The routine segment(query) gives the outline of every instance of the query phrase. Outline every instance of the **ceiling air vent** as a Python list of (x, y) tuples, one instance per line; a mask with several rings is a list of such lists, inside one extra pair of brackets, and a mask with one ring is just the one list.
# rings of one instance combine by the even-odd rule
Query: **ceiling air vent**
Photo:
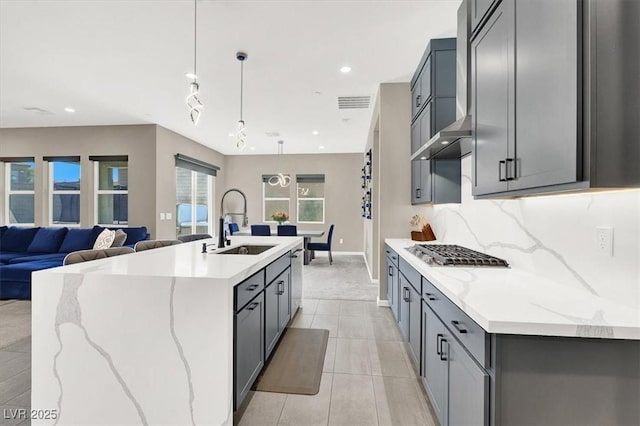
[(24, 110), (35, 113), (40, 114), (53, 114), (52, 112), (38, 107), (23, 107)]
[(347, 96), (345, 97), (338, 97), (338, 109), (364, 109), (369, 108), (371, 96)]

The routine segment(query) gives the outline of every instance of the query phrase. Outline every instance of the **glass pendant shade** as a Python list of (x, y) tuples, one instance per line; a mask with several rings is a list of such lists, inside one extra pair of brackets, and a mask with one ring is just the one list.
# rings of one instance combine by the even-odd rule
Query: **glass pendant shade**
[(195, 81), (190, 84), (190, 92), (186, 99), (186, 103), (189, 108), (189, 115), (191, 120), (194, 125), (197, 125), (201, 114), (201, 109), (203, 108), (203, 104), (201, 102), (198, 97), (199, 93), (199, 85)]
[(246, 128), (245, 123), (243, 120), (239, 120), (238, 123), (238, 127), (236, 137), (236, 145), (239, 150), (243, 150), (245, 148), (246, 144)]

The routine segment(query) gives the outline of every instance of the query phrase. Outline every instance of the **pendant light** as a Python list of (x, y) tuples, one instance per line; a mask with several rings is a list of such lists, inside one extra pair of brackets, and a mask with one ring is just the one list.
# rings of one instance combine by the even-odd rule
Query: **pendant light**
[(244, 61), (247, 57), (247, 54), (243, 52), (237, 52), (236, 57), (240, 62), (240, 119), (238, 122), (238, 127), (236, 137), (236, 145), (239, 150), (243, 150), (246, 145), (246, 128), (245, 123), (243, 119), (243, 65)]
[(193, 79), (189, 86), (189, 93), (186, 98), (186, 103), (189, 109), (189, 116), (193, 124), (197, 125), (200, 118), (201, 112), (203, 105), (199, 99), (199, 85), (197, 82), (197, 69), (196, 71), (197, 60), (197, 0), (194, 0), (194, 57), (193, 55), (194, 62), (192, 75)]
[[(270, 177), (268, 181), (269, 185), (274, 186), (288, 187), (291, 181), (291, 177), (283, 173), (279, 173)], [(283, 147), (284, 141), (279, 139), (278, 144), (278, 156), (280, 160), (280, 164), (282, 167), (282, 163)]]

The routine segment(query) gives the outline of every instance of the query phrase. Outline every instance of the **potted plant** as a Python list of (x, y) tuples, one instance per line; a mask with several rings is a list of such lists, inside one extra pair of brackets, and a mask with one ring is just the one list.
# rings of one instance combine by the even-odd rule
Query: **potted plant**
[(429, 224), (424, 216), (417, 214), (411, 218), (410, 223), (413, 227), (418, 230), (411, 230), (411, 239), (415, 241), (430, 241), (437, 240)]
[(288, 213), (284, 212), (277, 212), (275, 213), (270, 217), (280, 225), (289, 220), (289, 216)]

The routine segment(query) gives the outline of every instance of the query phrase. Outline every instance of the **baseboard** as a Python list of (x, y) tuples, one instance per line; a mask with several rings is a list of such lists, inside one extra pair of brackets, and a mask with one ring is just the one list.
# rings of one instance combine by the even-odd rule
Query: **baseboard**
[(343, 251), (342, 251), (332, 251), (332, 255), (360, 255), (364, 256), (364, 253), (362, 252)]
[(377, 306), (384, 307), (390, 307), (390, 304), (388, 300), (381, 300), (378, 295), (377, 300)]

